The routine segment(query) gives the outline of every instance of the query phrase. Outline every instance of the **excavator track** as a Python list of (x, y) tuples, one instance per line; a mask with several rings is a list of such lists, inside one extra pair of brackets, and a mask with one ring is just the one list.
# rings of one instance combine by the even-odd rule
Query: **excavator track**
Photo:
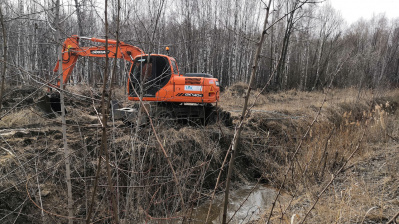
[[(146, 102), (144, 105), (155, 123), (161, 125), (171, 126), (177, 123), (193, 125), (209, 125), (219, 123), (228, 126), (232, 126), (232, 120), (230, 112), (226, 111), (219, 107), (211, 104), (199, 105), (192, 104), (188, 105), (186, 104), (170, 103)], [(149, 122), (145, 110), (137, 104), (135, 107), (127, 108), (121, 108), (115, 103), (113, 103), (113, 113), (116, 119), (121, 119), (125, 124), (131, 125), (138, 122), (143, 125)], [(141, 115), (141, 119), (139, 119), (140, 113)]]

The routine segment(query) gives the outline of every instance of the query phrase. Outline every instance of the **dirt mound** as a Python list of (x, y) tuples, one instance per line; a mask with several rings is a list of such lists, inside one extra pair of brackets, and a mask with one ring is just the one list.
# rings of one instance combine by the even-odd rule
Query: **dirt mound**
[[(48, 94), (47, 89), (40, 89), (30, 86), (24, 86), (20, 87), (16, 87), (6, 92), (3, 102), (2, 110), (0, 114), (1, 118), (0, 123), (0, 128), (30, 128), (46, 126), (59, 123), (61, 122), (60, 118), (49, 116), (43, 111), (39, 105), (39, 101), (44, 99), (45, 95)], [(80, 85), (68, 88), (65, 97), (65, 103), (67, 114), (67, 123), (72, 124), (85, 124), (98, 123), (98, 119), (95, 115), (101, 112), (99, 100), (100, 99), (99, 90), (96, 90), (83, 85)]]
[(244, 97), (246, 92), (248, 88), (248, 84), (240, 82), (229, 87), (225, 90), (225, 94), (229, 94), (234, 97)]
[(16, 109), (27, 107), (33, 105), (37, 99), (38, 99), (46, 93), (44, 89), (39, 89), (32, 86), (19, 86), (21, 87), (16, 87), (5, 91), (5, 94), (3, 98), (2, 107), (2, 111), (6, 110), (6, 111), (14, 107), (16, 107)]

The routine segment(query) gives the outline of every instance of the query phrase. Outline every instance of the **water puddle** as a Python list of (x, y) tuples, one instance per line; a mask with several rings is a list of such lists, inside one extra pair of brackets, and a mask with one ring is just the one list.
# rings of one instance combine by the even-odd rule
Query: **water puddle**
[[(229, 202), (228, 211), (228, 221), (234, 215), (233, 219), (229, 222), (233, 224), (247, 223), (253, 220), (257, 220), (262, 215), (269, 209), (277, 193), (276, 189), (261, 185), (257, 186), (253, 190), (254, 185), (250, 186), (243, 186), (236, 190), (231, 191)], [(214, 202), (210, 216), (210, 223), (216, 224), (222, 222), (223, 204), (224, 198), (224, 194), (216, 196)], [(208, 213), (209, 202), (198, 207), (193, 210), (192, 218), (190, 223), (199, 224), (204, 224)], [(245, 201), (246, 197), (248, 199)]]

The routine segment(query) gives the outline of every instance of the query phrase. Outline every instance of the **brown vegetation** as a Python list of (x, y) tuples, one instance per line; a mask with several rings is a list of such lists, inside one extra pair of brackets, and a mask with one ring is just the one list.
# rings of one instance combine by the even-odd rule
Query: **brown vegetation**
[[(388, 91), (384, 95), (366, 90), (359, 92), (353, 89), (335, 90), (324, 93), (291, 91), (271, 94), (261, 94), (245, 124), (236, 163), (236, 173), (233, 177), (233, 184), (254, 182), (260, 177), (262, 182), (278, 188), (284, 183), (283, 189), (286, 194), (292, 196), (292, 201), (284, 200), (273, 210), (272, 223), (279, 223), (280, 218), (288, 221), (294, 213), (296, 222), (303, 217), (325, 185), (330, 181), (331, 175), (347, 162), (348, 157), (359, 144), (359, 149), (324, 193), (306, 221), (310, 223), (323, 222), (353, 223), (368, 222), (382, 222), (392, 217), (399, 208), (398, 199), (398, 149), (396, 145), (398, 137), (397, 107), (399, 100), (399, 91)], [(66, 208), (66, 186), (63, 181), (65, 173), (62, 150), (62, 138), (59, 119), (45, 119), (31, 104), (26, 103), (24, 107), (5, 116), (0, 122), (1, 132), (0, 169), (1, 175), (0, 200), (6, 202), (1, 204), (1, 220), (8, 222), (18, 220), (22, 222), (65, 222)], [(110, 156), (114, 187), (120, 209), (121, 221), (145, 219), (156, 223), (157, 218), (176, 217), (181, 208), (178, 191), (165, 158), (160, 152), (152, 132), (146, 128), (139, 130), (138, 137), (134, 137), (134, 130), (117, 121), (109, 127)], [(233, 128), (216, 124), (203, 127), (179, 124), (174, 128), (157, 128), (160, 139), (169, 156), (179, 179), (187, 210), (207, 201), (232, 138)], [(99, 149), (101, 130), (93, 101), (77, 97), (67, 97), (67, 129), (69, 145), (72, 151), (72, 178), (75, 214), (76, 219), (84, 219), (96, 168), (95, 160)], [(110, 218), (110, 201), (104, 172), (100, 179), (95, 211), (95, 219)], [(232, 111), (239, 110), (241, 83), (226, 90), (222, 96), (221, 105), (224, 109)], [(319, 118), (305, 138), (303, 136), (322, 103), (326, 96), (326, 105), (322, 107)], [(302, 138), (302, 144), (285, 182), (284, 177), (291, 157)], [(76, 94), (91, 92), (90, 88), (78, 86), (69, 89)], [(217, 189), (222, 191), (224, 184), (223, 180)], [(126, 203), (130, 203), (129, 211), (125, 211)], [(270, 211), (264, 211), (266, 220)], [(127, 197), (130, 188), (132, 197)], [(5, 102), (12, 98), (6, 97)]]

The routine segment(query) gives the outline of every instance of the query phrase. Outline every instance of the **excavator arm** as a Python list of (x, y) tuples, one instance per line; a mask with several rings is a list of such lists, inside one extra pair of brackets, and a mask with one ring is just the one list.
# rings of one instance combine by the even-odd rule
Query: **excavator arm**
[[(67, 83), (79, 57), (100, 57), (104, 58), (108, 56), (110, 58), (119, 58), (124, 59), (130, 62), (133, 62), (136, 56), (144, 54), (143, 50), (139, 48), (120, 41), (118, 45), (116, 40), (109, 39), (107, 50), (105, 46), (95, 46), (83, 47), (79, 46), (79, 40), (84, 39), (99, 43), (106, 43), (106, 40), (104, 39), (81, 37), (74, 35), (65, 40), (62, 47), (62, 79), (63, 83)], [(60, 113), (61, 110), (59, 93), (55, 92), (51, 92), (51, 88), (60, 88), (60, 80), (58, 80), (56, 85), (50, 84), (49, 93), (40, 99), (37, 104), (44, 112), (50, 116), (54, 112)], [(54, 68), (54, 72), (58, 72), (60, 68), (59, 60)]]
[[(105, 46), (99, 46), (79, 47), (79, 39), (85, 39), (94, 42), (102, 43), (106, 43), (105, 39), (81, 37), (74, 35), (65, 40), (63, 44), (62, 51), (62, 68), (63, 70), (62, 75), (63, 83), (68, 82), (73, 69), (76, 64), (77, 59), (80, 57), (102, 57), (104, 58), (108, 55), (109, 58), (121, 58), (133, 63), (133, 58), (139, 55), (143, 55), (144, 54), (143, 50), (135, 46), (130, 45), (120, 41), (117, 47), (117, 40), (108, 39), (108, 49), (106, 50)], [(58, 72), (59, 68), (59, 60), (54, 68), (54, 72)], [(58, 81), (56, 86), (52, 86), (60, 88), (60, 81)]]

